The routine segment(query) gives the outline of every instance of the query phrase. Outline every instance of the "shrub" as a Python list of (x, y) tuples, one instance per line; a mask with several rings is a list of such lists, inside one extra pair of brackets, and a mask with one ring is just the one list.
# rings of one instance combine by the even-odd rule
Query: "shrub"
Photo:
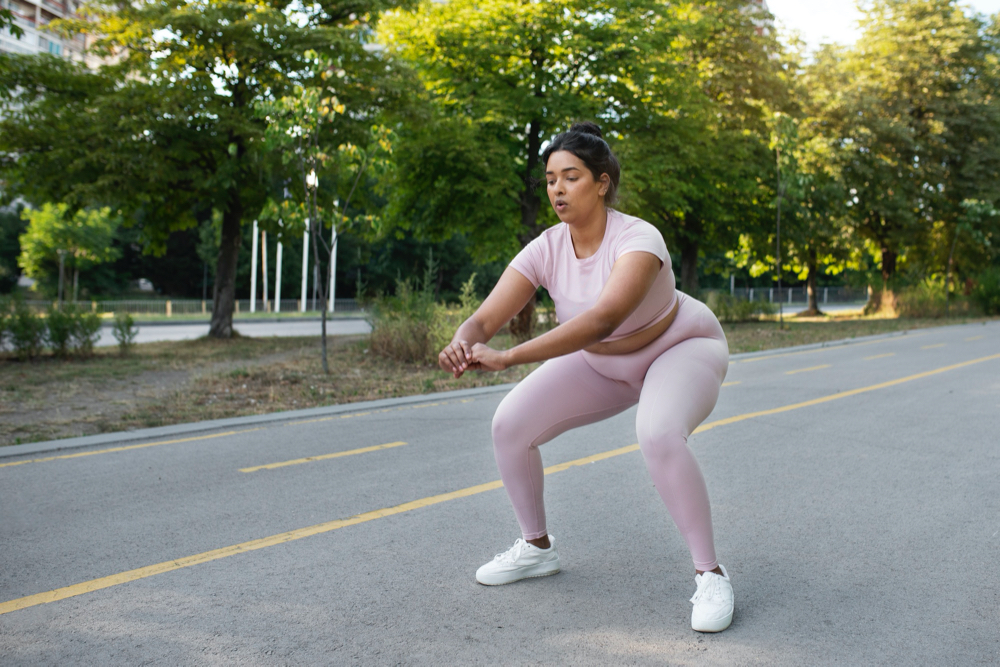
[(45, 341), (57, 356), (64, 357), (69, 354), (72, 343), (72, 339), (76, 326), (76, 321), (79, 315), (74, 305), (68, 305), (62, 308), (54, 304), (48, 309), (45, 321)]
[(12, 347), (21, 360), (32, 359), (40, 354), (44, 346), (46, 327), (42, 318), (34, 313), (23, 301), (17, 300), (15, 304), (13, 313), (9, 320), (9, 329)]
[(84, 355), (89, 355), (93, 353), (93, 348), (99, 340), (102, 323), (100, 316), (92, 312), (83, 312), (77, 311), (75, 319), (72, 337), (75, 351)]
[(396, 294), (392, 296), (378, 296), (372, 302), (372, 329), (370, 344), (372, 353), (386, 358), (409, 363), (426, 361), (430, 355), (431, 343), (430, 338), (435, 306), (432, 293), (426, 280), (423, 288), (416, 289), (411, 280), (407, 278), (396, 282)]
[(895, 309), (900, 316), (907, 317), (939, 318), (959, 314), (968, 314), (970, 310), (970, 301), (961, 295), (952, 294), (948, 300), (944, 279), (931, 277), (924, 280), (918, 284), (895, 291)]
[(762, 301), (751, 301), (737, 298), (731, 295), (720, 292), (710, 292), (706, 300), (707, 305), (721, 322), (743, 322), (759, 320), (762, 315), (770, 315), (777, 312), (777, 308), (773, 303)]
[(948, 313), (948, 301), (943, 279), (927, 278), (918, 284), (895, 291), (896, 301), (896, 309), (899, 315), (905, 317), (913, 317), (936, 318), (945, 317)]
[(974, 303), (982, 310), (985, 315), (1000, 315), (1000, 267), (993, 267), (978, 275), (970, 295)]
[(135, 327), (134, 320), (130, 314), (126, 312), (116, 314), (113, 327), (113, 334), (118, 344), (121, 354), (127, 354), (134, 344), (134, 340), (139, 330)]
[(459, 303), (450, 305), (444, 304), (436, 304), (433, 310), (431, 325), (429, 336), (430, 340), (429, 361), (436, 362), (438, 354), (445, 346), (449, 344), (457, 328), (477, 310), (481, 302), (475, 295), (474, 286), (476, 275), (474, 272), (462, 286)]

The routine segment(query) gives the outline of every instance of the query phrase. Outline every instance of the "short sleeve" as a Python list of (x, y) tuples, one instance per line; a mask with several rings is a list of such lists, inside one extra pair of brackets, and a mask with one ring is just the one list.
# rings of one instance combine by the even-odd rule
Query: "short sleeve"
[(509, 265), (528, 279), (536, 289), (543, 283), (544, 271), (545, 266), (543, 249), (541, 245), (542, 239), (540, 237), (533, 240), (518, 253)]
[(665, 242), (661, 233), (652, 225), (644, 221), (636, 220), (633, 224), (629, 225), (618, 237), (614, 253), (614, 261), (626, 253), (640, 251), (651, 253), (659, 258), (664, 263), (668, 256)]

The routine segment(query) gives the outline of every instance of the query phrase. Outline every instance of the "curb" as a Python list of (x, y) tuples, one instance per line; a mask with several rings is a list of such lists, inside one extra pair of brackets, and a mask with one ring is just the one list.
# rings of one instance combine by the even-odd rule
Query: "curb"
[(450, 400), (493, 393), (509, 391), (516, 383), (509, 383), (500, 385), (377, 400), (266, 414), (222, 419), (111, 433), (100, 434), (18, 445), (0, 446), (0, 459), (103, 445), (128, 443), (177, 435), (204, 432), (242, 426), (304, 419), (418, 403), (431, 402), (442, 399)]

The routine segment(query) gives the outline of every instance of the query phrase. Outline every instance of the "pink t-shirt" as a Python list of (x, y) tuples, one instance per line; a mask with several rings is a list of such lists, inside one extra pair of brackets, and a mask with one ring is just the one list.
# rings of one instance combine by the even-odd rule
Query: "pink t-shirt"
[(661, 270), (645, 298), (633, 313), (605, 340), (609, 341), (623, 338), (649, 327), (665, 318), (671, 311), (677, 298), (675, 280), (666, 246), (661, 234), (654, 226), (643, 220), (609, 209), (605, 234), (600, 247), (594, 255), (583, 259), (576, 258), (568, 224), (560, 223), (548, 229), (530, 243), (511, 261), (510, 266), (526, 277), (536, 288), (540, 285), (545, 287), (554, 302), (559, 322), (564, 323), (595, 305), (618, 258), (627, 253), (639, 251), (651, 253), (661, 260)]

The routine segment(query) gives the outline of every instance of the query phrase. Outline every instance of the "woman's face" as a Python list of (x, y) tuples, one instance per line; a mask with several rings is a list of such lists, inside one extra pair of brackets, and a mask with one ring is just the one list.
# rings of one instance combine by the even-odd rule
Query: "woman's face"
[(595, 180), (591, 171), (576, 155), (567, 151), (556, 151), (550, 155), (546, 167), (547, 193), (552, 206), (561, 221), (569, 223), (585, 219), (598, 207), (604, 207), (604, 197), (610, 184), (610, 177), (603, 173), (600, 178)]

